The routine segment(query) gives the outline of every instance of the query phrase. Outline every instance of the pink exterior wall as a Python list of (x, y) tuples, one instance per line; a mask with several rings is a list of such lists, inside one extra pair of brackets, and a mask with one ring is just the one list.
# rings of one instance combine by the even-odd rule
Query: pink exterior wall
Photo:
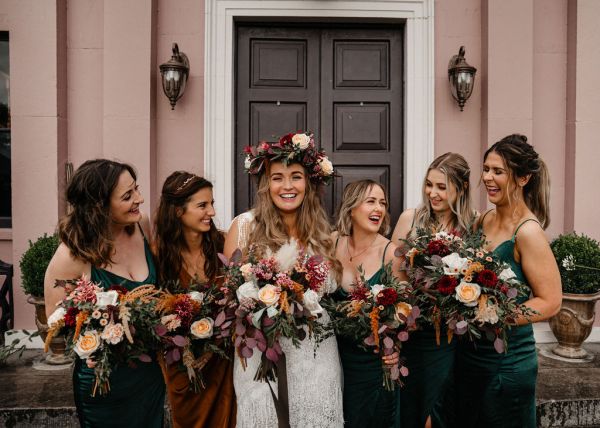
[(190, 74), (185, 94), (177, 103), (175, 110), (171, 110), (168, 100), (163, 93), (160, 79), (157, 79), (155, 90), (157, 94), (157, 192), (159, 192), (166, 177), (175, 170), (185, 170), (198, 174), (203, 174), (204, 95), (204, 1), (190, 0), (179, 0), (175, 2), (168, 0), (158, 0), (158, 36), (157, 65), (170, 60), (172, 43), (177, 41), (180, 51), (186, 53), (190, 62)]
[[(483, 152), (494, 142), (511, 133), (524, 133), (548, 164), (552, 178), (551, 201), (551, 225), (547, 232), (550, 239), (564, 231), (564, 201), (565, 187), (564, 164), (566, 121), (567, 0), (546, 1), (542, 0), (511, 0), (501, 1), (475, 0), (438, 0), (435, 11), (436, 104), (435, 115), (435, 155), (450, 151), (456, 151), (464, 155), (471, 167), (472, 175), (471, 183), (477, 190), (474, 194), (475, 206), (484, 211), (487, 207), (487, 199), (479, 184)], [(461, 113), (450, 93), (447, 75), (447, 64), (452, 55), (456, 54), (461, 45), (465, 45), (467, 61), (478, 69), (473, 94)]]
[(66, 9), (64, 1), (17, 0), (0, 2), (0, 15), (5, 15), (10, 37), (12, 139), (12, 178), (13, 200), (12, 258), (15, 268), (14, 296), (15, 300), (15, 327), (29, 327), (33, 325), (33, 310), (19, 286), (20, 271), (18, 265), (21, 254), (28, 248), (28, 240), (36, 238), (46, 232), (52, 232), (63, 207), (58, 196), (65, 180), (63, 175), (66, 152), (66, 129), (65, 124), (66, 110), (65, 53), (65, 25)]
[[(17, 263), (29, 240), (53, 230), (64, 205), (61, 198), (66, 160), (78, 167), (84, 160), (97, 157), (114, 158), (133, 163), (140, 173), (139, 181), (146, 200), (144, 210), (150, 213), (157, 203), (162, 182), (176, 168), (203, 174), (204, 63), (205, 13), (203, 0), (133, 0), (126, 2), (115, 0), (7, 0), (0, 2), (0, 30), (11, 31), (11, 95), (13, 118), (13, 190), (14, 230), (0, 232), (0, 258)], [(600, 89), (596, 73), (600, 68), (600, 3), (595, 0), (435, 0), (435, 155), (450, 151), (462, 153), (471, 165), (476, 207), (483, 210), (488, 202), (478, 185), (483, 151), (502, 136), (515, 132), (525, 133), (547, 162), (552, 175), (552, 195), (550, 237), (573, 229), (600, 238), (600, 231), (593, 223), (600, 210), (588, 193), (600, 155), (595, 139), (600, 133)], [(186, 92), (173, 111), (162, 91), (157, 65), (169, 60), (173, 41), (189, 56), (191, 70)], [(447, 63), (463, 44), (468, 62), (478, 68), (474, 92), (462, 113), (450, 95), (447, 76)], [(32, 327), (32, 312), (16, 281), (17, 327)]]

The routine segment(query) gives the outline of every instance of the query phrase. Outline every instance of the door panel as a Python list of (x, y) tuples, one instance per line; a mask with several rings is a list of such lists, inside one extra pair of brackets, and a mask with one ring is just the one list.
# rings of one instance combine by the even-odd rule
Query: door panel
[[(402, 210), (403, 138), (403, 101), (402, 27), (377, 25), (302, 25), (279, 27), (275, 24), (269, 27), (244, 23), (237, 26), (236, 103), (235, 150), (240, 154), (245, 145), (258, 143), (263, 140), (271, 142), (284, 133), (299, 130), (311, 131), (330, 157), (339, 176), (324, 194), (324, 203), (328, 213), (333, 214), (340, 202), (344, 186), (352, 181), (364, 178), (371, 178), (385, 185), (390, 193), (390, 206), (393, 222)], [(253, 186), (243, 171), (242, 157), (236, 164), (236, 189), (235, 206), (236, 214), (246, 210), (252, 204)]]

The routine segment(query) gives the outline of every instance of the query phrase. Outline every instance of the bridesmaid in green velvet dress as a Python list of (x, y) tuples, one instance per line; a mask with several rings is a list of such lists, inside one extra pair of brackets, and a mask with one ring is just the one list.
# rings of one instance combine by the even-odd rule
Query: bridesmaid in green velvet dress
[[(362, 267), (369, 287), (379, 283), (385, 263), (393, 262), (393, 272), (399, 272), (399, 259), (393, 255), (397, 246), (382, 235), (388, 232), (390, 222), (387, 210), (387, 201), (384, 189), (379, 183), (371, 180), (363, 180), (349, 183), (344, 190), (342, 201), (338, 215), (337, 230), (332, 238), (336, 244), (336, 257), (343, 266), (341, 286), (334, 296), (338, 299), (346, 299), (352, 290), (352, 285), (359, 277), (358, 267)], [(345, 427), (380, 427), (384, 428), (394, 426), (399, 389), (393, 392), (387, 391), (383, 388), (382, 361), (388, 364), (398, 363), (398, 353), (382, 356), (362, 350), (357, 344), (346, 338), (338, 337), (338, 345), (343, 368), (344, 379), (343, 398)]]
[[(103, 159), (86, 161), (74, 174), (68, 186), (66, 197), (72, 209), (59, 223), (59, 235), (61, 243), (47, 269), (45, 280), (45, 297), (47, 314), (53, 312), (56, 303), (64, 298), (64, 289), (54, 287), (55, 280), (76, 278), (84, 274), (105, 288), (119, 284), (130, 290), (144, 284), (156, 284), (157, 275), (152, 256), (146, 237), (149, 232), (149, 220), (140, 213), (139, 207), (144, 201), (139, 191), (134, 170), (130, 165)], [(91, 397), (91, 393), (95, 378), (93, 368), (95, 361), (76, 358), (73, 374), (73, 389), (78, 416), (82, 427), (162, 427), (163, 422), (165, 387), (160, 367), (156, 361), (149, 363), (137, 362), (135, 366), (117, 366), (110, 376), (110, 391), (108, 395)]]
[(532, 323), (545, 320), (557, 313), (561, 304), (561, 285), (559, 271), (544, 232), (549, 223), (549, 180), (547, 167), (523, 135), (510, 135), (496, 143), (486, 151), (484, 158), (482, 180), (486, 188), (489, 202), (495, 205), (495, 209), (487, 212), (481, 218), (480, 225), (486, 238), (488, 248), (510, 265), (517, 278), (531, 287), (531, 297), (522, 303), (538, 313), (529, 319), (519, 318), (509, 334), (507, 352), (502, 354), (496, 352), (490, 342), (482, 340), (474, 344), (467, 341), (460, 341), (458, 348), (456, 365), (457, 421), (461, 427), (520, 428), (536, 428), (535, 390), (537, 373), (537, 358)]
[[(401, 392), (400, 403), (401, 428), (443, 427), (451, 425), (451, 415), (447, 415), (443, 408), (451, 408), (453, 373), (456, 345), (455, 339), (448, 343), (445, 331), (441, 332), (441, 344), (437, 345), (434, 327), (429, 325), (414, 333), (404, 345), (402, 351), (409, 373)], [(422, 187), (423, 204), (418, 208), (405, 210), (401, 215), (392, 236), (392, 241), (402, 246), (404, 238), (410, 240), (418, 228), (448, 231), (453, 230), (464, 234), (474, 222), (477, 214), (471, 207), (469, 187), (470, 172), (468, 164), (461, 155), (454, 153), (445, 153), (434, 160), (428, 168)]]

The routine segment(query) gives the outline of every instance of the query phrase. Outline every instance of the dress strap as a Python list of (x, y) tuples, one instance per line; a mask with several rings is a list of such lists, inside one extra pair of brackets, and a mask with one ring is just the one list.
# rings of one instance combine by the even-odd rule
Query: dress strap
[(529, 221), (533, 221), (539, 224), (540, 224), (538, 220), (534, 218), (530, 218), (526, 219), (518, 225), (511, 239), (514, 243), (518, 232), (522, 225)]
[(388, 248), (391, 243), (391, 241), (389, 241), (386, 245), (384, 249), (383, 255), (382, 258), (382, 267), (385, 266), (385, 259), (386, 253)]
[(483, 214), (479, 220), (479, 226), (480, 228), (483, 227), (483, 223), (485, 218), (490, 212), (494, 211), (494, 209), (491, 209), (489, 210)]

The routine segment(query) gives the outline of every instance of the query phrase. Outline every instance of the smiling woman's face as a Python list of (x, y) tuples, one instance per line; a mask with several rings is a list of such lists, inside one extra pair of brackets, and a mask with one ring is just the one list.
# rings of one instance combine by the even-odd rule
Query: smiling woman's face
[(140, 221), (142, 217), (138, 206), (145, 202), (139, 190), (139, 187), (129, 171), (125, 170), (120, 176), (116, 185), (111, 194), (110, 201), (110, 217), (113, 222), (122, 225), (129, 225), (134, 224)]
[(270, 165), (269, 176), (269, 192), (274, 205), (280, 210), (285, 213), (295, 212), (301, 205), (304, 199), (306, 191), (306, 175), (303, 166), (296, 163), (285, 166), (282, 162), (275, 162)]

